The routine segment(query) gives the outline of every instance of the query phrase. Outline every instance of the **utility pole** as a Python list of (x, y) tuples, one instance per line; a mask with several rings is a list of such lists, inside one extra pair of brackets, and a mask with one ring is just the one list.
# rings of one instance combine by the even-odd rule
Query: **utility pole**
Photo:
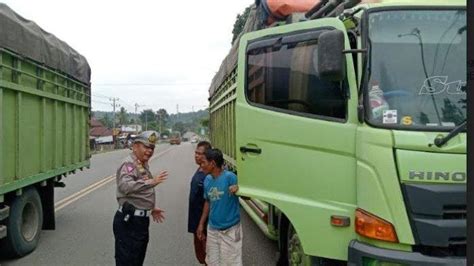
[(137, 114), (138, 108), (141, 106), (137, 104), (139, 103), (135, 103), (134, 107), (135, 105), (135, 133), (138, 134), (137, 121), (136, 121), (138, 116), (138, 112)]
[(179, 120), (179, 104), (177, 104), (176, 107), (177, 112), (176, 115), (176, 120), (175, 125)]
[(159, 110), (157, 113), (159, 118), (160, 128), (160, 133), (161, 135), (163, 131), (162, 128), (162, 120), (163, 122), (162, 114)]
[(114, 103), (112, 104), (113, 110), (113, 138), (114, 148), (117, 148), (116, 135), (116, 128), (115, 130), (116, 124), (115, 125), (116, 118), (115, 113), (116, 107), (119, 107), (119, 104), (117, 103), (119, 100), (119, 98), (110, 98), (110, 102), (111, 101)]
[(120, 105), (117, 103), (119, 100), (119, 98), (110, 98), (110, 101), (114, 102), (111, 104), (113, 108), (113, 129), (115, 129), (115, 122), (116, 118), (115, 113), (116, 107), (117, 109)]

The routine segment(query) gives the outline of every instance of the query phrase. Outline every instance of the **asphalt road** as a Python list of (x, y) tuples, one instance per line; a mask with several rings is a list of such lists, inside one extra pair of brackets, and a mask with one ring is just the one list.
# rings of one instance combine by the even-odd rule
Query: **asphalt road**
[[(43, 231), (38, 248), (32, 253), (20, 259), (5, 261), (0, 259), (0, 265), (114, 265), (114, 241), (112, 229), (112, 220), (117, 207), (115, 196), (115, 172), (120, 163), (129, 153), (128, 149), (95, 155), (91, 158), (91, 168), (65, 178), (66, 188), (56, 188), (56, 223), (57, 229), (53, 231)], [(155, 174), (162, 170), (168, 170), (169, 174), (168, 180), (157, 187), (157, 203), (159, 207), (165, 210), (165, 222), (161, 224), (151, 223), (150, 228), (150, 240), (144, 265), (199, 265), (194, 256), (192, 235), (187, 232), (187, 218), (188, 198), (190, 178), (196, 169), (193, 157), (194, 146), (189, 143), (183, 143), (179, 146), (159, 145), (150, 164), (151, 171)], [(244, 265), (275, 265), (277, 253), (277, 243), (266, 238), (242, 209), (243, 241), (243, 259)]]

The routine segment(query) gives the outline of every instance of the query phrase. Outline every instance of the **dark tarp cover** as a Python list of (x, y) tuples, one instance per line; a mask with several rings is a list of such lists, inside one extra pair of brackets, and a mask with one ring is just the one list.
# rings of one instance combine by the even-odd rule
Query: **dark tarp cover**
[(35, 23), (25, 19), (17, 14), (5, 4), (0, 3), (0, 47), (7, 49), (54, 69), (67, 74), (80, 81), (90, 86), (90, 81), (91, 71), (86, 59), (72, 48), (58, 38), (42, 29)]

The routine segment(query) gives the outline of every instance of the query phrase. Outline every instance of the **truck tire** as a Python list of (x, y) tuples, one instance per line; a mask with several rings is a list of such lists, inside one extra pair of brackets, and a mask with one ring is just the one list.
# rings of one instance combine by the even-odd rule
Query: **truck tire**
[(304, 254), (302, 245), (298, 236), (294, 228), (290, 222), (287, 233), (286, 250), (286, 256), (288, 260), (288, 265), (293, 266), (299, 266), (301, 265), (308, 266), (312, 265), (311, 261), (311, 257), (305, 254)]
[(323, 258), (319, 257), (309, 256), (303, 252), (303, 248), (297, 233), (292, 224), (285, 219), (284, 218), (282, 225), (284, 225), (283, 231), (284, 229), (283, 235), (284, 239), (281, 239), (282, 244), (280, 248), (280, 258), (278, 262), (278, 266), (296, 266), (294, 265), (303, 266), (311, 266), (315, 265), (320, 266), (338, 266), (345, 265), (345, 263), (338, 261)]
[(38, 243), (43, 221), (43, 211), (40, 197), (34, 186), (25, 190), (22, 195), (14, 198), (10, 206), (10, 214), (6, 221), (7, 231), (7, 237), (0, 243), (3, 256), (13, 258), (23, 256), (33, 251), (36, 247)]

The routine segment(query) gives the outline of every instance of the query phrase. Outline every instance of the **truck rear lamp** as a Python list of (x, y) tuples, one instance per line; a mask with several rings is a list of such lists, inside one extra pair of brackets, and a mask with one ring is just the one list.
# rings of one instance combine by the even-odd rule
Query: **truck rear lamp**
[(355, 217), (356, 217), (355, 227), (357, 233), (362, 236), (374, 239), (398, 243), (398, 238), (395, 230), (392, 224), (380, 218), (361, 209), (357, 209)]

